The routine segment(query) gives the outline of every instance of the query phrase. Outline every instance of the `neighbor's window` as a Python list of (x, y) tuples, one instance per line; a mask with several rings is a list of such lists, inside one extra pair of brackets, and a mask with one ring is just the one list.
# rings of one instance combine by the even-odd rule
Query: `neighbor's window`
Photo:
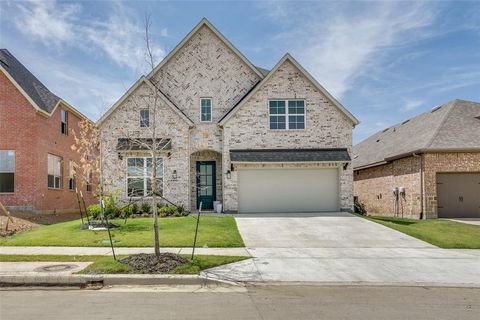
[(86, 191), (92, 192), (92, 186), (93, 176), (91, 168), (90, 170), (88, 170), (86, 177)]
[(14, 193), (14, 187), (15, 165), (15, 150), (0, 150), (0, 193)]
[[(152, 190), (151, 184), (152, 164), (152, 158), (143, 157), (127, 158), (127, 195), (129, 196), (136, 197), (151, 196)], [(158, 191), (160, 196), (163, 195), (163, 158), (157, 158), (157, 167), (156, 178)]]
[(208, 98), (203, 98), (200, 100), (201, 108), (201, 121), (204, 122), (211, 122), (212, 120), (212, 99)]
[(51, 188), (58, 189), (62, 188), (62, 158), (54, 155), (48, 154), (48, 187)]
[(296, 129), (305, 129), (305, 109), (303, 100), (270, 100), (269, 103), (269, 111), (270, 129), (279, 129), (283, 130)]
[(149, 127), (149, 110), (147, 109), (142, 109), (144, 110), (140, 110), (140, 127)]
[(67, 135), (68, 135), (68, 112), (62, 109), (61, 110), (61, 133)]
[(76, 187), (76, 180), (75, 165), (74, 161), (69, 160), (69, 188), (70, 190), (74, 190)]

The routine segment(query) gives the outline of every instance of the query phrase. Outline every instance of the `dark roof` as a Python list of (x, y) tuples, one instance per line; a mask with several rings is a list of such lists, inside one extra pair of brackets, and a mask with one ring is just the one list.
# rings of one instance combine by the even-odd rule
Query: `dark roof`
[(266, 69), (256, 66), (255, 67), (264, 77), (271, 71), (267, 69)]
[(453, 100), (441, 106), (378, 132), (353, 147), (353, 163), (354, 169), (384, 163), (392, 159), (418, 152), (458, 150), (480, 150), (480, 120), (476, 117), (480, 117), (480, 103), (461, 100)]
[(0, 49), (0, 62), (2, 66), (17, 83), (36, 104), (40, 108), (48, 113), (51, 113), (59, 101), (61, 99), (46, 88), (48, 87), (44, 85), (21, 63), (6, 49)]
[(230, 150), (230, 158), (232, 162), (308, 162), (331, 161), (350, 161), (350, 157), (346, 148), (327, 148), (323, 149), (242, 149)]
[(132, 151), (147, 150), (151, 150), (154, 146), (157, 151), (162, 150), (171, 150), (171, 139), (167, 138), (156, 138), (153, 144), (153, 139), (149, 138), (138, 138), (134, 139), (126, 138), (119, 138), (117, 144), (116, 151)]
[(262, 82), (260, 81), (259, 81), (253, 85), (235, 104), (225, 113), (223, 115), (218, 121), (219, 123), (231, 112), (237, 107), (237, 105), (241, 103), (244, 99), (246, 97)]

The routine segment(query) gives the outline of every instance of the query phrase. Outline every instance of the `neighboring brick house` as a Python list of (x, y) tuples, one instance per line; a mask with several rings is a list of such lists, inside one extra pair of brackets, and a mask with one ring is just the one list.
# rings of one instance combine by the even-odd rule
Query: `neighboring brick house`
[[(78, 210), (77, 199), (74, 190), (76, 185), (85, 194), (87, 204), (91, 203), (94, 199), (91, 191), (87, 191), (86, 184), (82, 184), (71, 178), (69, 168), (74, 162), (79, 163), (79, 155), (70, 149), (74, 141), (71, 130), (78, 130), (78, 122), (86, 117), (60, 98), (53, 94), (6, 49), (0, 49), (0, 201), (11, 210), (33, 210), (39, 212), (60, 212)], [(89, 185), (88, 189), (93, 191), (94, 185)]]
[[(369, 214), (380, 215), (393, 215), (416, 218), (451, 218), (460, 217), (469, 218), (480, 217), (480, 103), (459, 100), (455, 100), (381, 131), (354, 146), (354, 194), (366, 207)], [(397, 187), (399, 192), (394, 193)]]
[[(156, 138), (167, 142), (159, 153), (161, 170), (159, 176), (164, 198), (195, 211), (201, 201), (204, 209), (213, 209), (213, 201), (219, 201), (227, 212), (300, 212), (353, 210), (353, 181), (350, 154), (352, 147), (352, 129), (359, 122), (287, 53), (270, 71), (254, 66), (221, 34), (204, 18), (149, 75), (140, 78), (128, 91), (98, 122), (102, 137), (101, 152), (105, 170), (105, 189), (125, 199), (131, 196), (144, 197), (149, 195), (149, 152), (135, 148), (125, 148), (124, 141), (145, 141), (151, 134), (153, 121), (151, 111), (156, 110)], [(151, 106), (152, 95), (158, 95), (161, 101), (159, 108)]]

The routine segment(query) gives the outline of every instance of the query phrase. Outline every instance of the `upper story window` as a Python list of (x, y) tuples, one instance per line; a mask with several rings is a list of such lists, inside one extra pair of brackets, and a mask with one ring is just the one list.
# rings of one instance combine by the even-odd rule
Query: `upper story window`
[(48, 188), (61, 189), (62, 187), (62, 158), (54, 155), (48, 154)]
[(201, 99), (200, 100), (201, 121), (203, 122), (211, 122), (212, 120), (212, 99), (210, 98), (203, 98)]
[(68, 135), (68, 112), (62, 109), (61, 110), (61, 133), (67, 135)]
[(15, 165), (15, 150), (0, 150), (0, 193), (13, 193), (14, 191)]
[(92, 169), (91, 169), (87, 171), (86, 178), (86, 191), (92, 192), (93, 175)]
[(270, 100), (269, 103), (269, 113), (270, 129), (281, 130), (305, 129), (305, 109), (303, 100)]
[(149, 127), (149, 110), (147, 109), (144, 109), (140, 110), (140, 127), (145, 128), (145, 127)]

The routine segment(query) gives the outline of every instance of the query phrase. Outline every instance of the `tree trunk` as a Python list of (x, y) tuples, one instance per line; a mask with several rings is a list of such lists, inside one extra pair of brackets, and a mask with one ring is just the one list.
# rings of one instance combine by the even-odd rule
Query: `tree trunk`
[(158, 167), (157, 169), (157, 159), (154, 151), (153, 150), (152, 155), (152, 175), (151, 179), (152, 189), (152, 205), (154, 224), (154, 242), (155, 254), (158, 258), (160, 255), (159, 233), (158, 224), (158, 212), (156, 200), (157, 196), (157, 179), (156, 179)]

